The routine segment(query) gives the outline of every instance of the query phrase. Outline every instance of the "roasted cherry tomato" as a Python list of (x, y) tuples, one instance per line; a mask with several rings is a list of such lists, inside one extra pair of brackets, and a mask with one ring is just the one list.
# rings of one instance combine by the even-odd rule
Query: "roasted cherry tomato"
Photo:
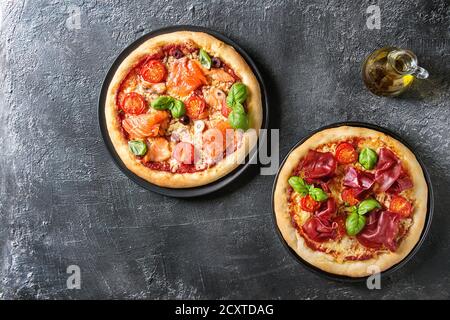
[(336, 160), (341, 164), (350, 164), (356, 162), (358, 158), (358, 155), (353, 145), (349, 143), (345, 142), (343, 142), (338, 145), (335, 152)]
[(398, 214), (405, 218), (409, 217), (412, 211), (412, 206), (410, 202), (403, 197), (401, 196), (393, 196), (391, 200), (389, 210)]
[(351, 206), (356, 205), (359, 201), (356, 197), (356, 193), (354, 189), (344, 189), (341, 194), (341, 197), (343, 201), (347, 203)]
[(145, 112), (147, 108), (147, 104), (143, 96), (137, 93), (133, 92), (126, 94), (123, 99), (121, 108), (125, 113), (132, 114), (140, 114)]
[(193, 164), (194, 162), (195, 151), (194, 147), (191, 143), (185, 142), (179, 142), (175, 147), (173, 153), (173, 157), (179, 162), (185, 164)]
[(157, 83), (162, 82), (165, 78), (167, 73), (165, 65), (160, 61), (158, 60), (150, 60), (145, 63), (141, 68), (139, 73), (145, 81), (152, 83)]
[(192, 119), (203, 119), (207, 117), (208, 115), (206, 109), (207, 108), (206, 103), (203, 98), (202, 98), (197, 95), (192, 95), (192, 96), (188, 98), (185, 102), (186, 110), (186, 114)]
[(307, 195), (301, 199), (300, 204), (301, 208), (305, 211), (310, 212), (314, 212), (319, 209), (320, 205), (320, 203), (314, 200), (310, 195)]

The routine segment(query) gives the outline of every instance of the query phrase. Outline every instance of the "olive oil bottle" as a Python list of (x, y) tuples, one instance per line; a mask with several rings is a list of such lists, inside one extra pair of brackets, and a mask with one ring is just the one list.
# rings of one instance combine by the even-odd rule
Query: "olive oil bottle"
[(411, 84), (415, 78), (422, 79), (428, 78), (428, 72), (423, 68), (418, 66), (417, 58), (415, 54), (408, 50), (399, 49), (394, 47), (384, 47), (373, 52), (367, 57), (363, 65), (362, 74), (364, 82), (368, 89), (374, 94), (382, 96), (395, 96), (400, 94), (406, 90)]

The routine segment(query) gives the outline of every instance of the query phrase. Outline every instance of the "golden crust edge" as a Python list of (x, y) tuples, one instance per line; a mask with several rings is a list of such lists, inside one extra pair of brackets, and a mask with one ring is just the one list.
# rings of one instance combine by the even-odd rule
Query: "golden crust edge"
[(129, 71), (139, 63), (143, 57), (157, 50), (157, 48), (165, 44), (182, 42), (190, 40), (219, 58), (232, 68), (249, 90), (247, 105), (250, 124), (250, 128), (255, 130), (258, 136), (262, 123), (262, 106), (260, 86), (250, 67), (234, 48), (206, 33), (186, 31), (181, 31), (164, 34), (149, 39), (128, 55), (119, 66), (108, 88), (105, 106), (105, 117), (109, 136), (114, 147), (121, 160), (130, 171), (149, 182), (163, 187), (176, 188), (187, 188), (205, 185), (215, 181), (226, 175), (239, 166), (243, 153), (247, 154), (258, 142), (247, 131), (244, 136), (244, 142), (234, 155), (228, 156), (213, 167), (200, 172), (181, 174), (153, 170), (139, 163), (129, 152), (127, 142), (121, 132), (121, 126), (117, 118), (117, 111), (115, 107), (116, 95), (122, 81)]
[[(360, 127), (342, 126), (340, 127), (327, 129), (314, 134), (301, 145), (293, 150), (282, 167), (276, 183), (274, 195), (274, 208), (278, 229), (288, 245), (303, 259), (309, 263), (327, 272), (348, 277), (363, 277), (372, 274), (370, 267), (374, 266), (378, 267), (380, 271), (384, 271), (402, 261), (411, 251), (419, 241), (426, 219), (428, 199), (428, 189), (422, 169), (414, 154), (407, 147), (397, 140), (386, 134), (370, 129)], [(397, 251), (383, 254), (377, 258), (363, 261), (348, 261), (341, 263), (332, 260), (330, 256), (324, 253), (310, 249), (291, 223), (291, 219), (288, 210), (288, 200), (286, 196), (288, 185), (287, 181), (292, 171), (307, 151), (323, 143), (352, 136), (371, 137), (378, 137), (389, 145), (394, 147), (403, 163), (409, 171), (414, 184), (415, 210), (413, 218), (413, 223), (406, 237), (402, 239)]]

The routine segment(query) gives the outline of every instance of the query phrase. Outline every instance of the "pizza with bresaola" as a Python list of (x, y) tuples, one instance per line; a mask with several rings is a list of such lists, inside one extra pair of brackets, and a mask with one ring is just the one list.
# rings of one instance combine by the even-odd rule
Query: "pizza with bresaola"
[(380, 271), (385, 271), (405, 258), (419, 240), (424, 226), (428, 202), (427, 185), (420, 165), (412, 152), (399, 141), (386, 134), (373, 130), (359, 127), (341, 126), (316, 133), (291, 152), (280, 171), (276, 184), (274, 195), (274, 206), (277, 224), (282, 235), (288, 244), (298, 255), (311, 264), (327, 272), (352, 277), (362, 277), (371, 274), (373, 265), (379, 267)]

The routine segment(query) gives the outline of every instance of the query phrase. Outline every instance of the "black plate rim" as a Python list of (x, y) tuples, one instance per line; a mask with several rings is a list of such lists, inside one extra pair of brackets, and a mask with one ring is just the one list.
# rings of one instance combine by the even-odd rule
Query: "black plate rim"
[(277, 235), (283, 246), (289, 253), (291, 257), (306, 269), (319, 276), (328, 280), (351, 283), (358, 283), (367, 281), (368, 276), (362, 277), (350, 277), (333, 274), (322, 270), (310, 264), (300, 257), (296, 253), (286, 242), (279, 229), (276, 219), (274, 204), (274, 195), (276, 186), (280, 172), (291, 152), (303, 143), (314, 134), (327, 129), (343, 126), (362, 127), (379, 131), (389, 135), (402, 143), (412, 151), (421, 166), (428, 188), (428, 199), (426, 221), (419, 240), (414, 247), (405, 258), (398, 263), (381, 273), (381, 277), (386, 277), (391, 275), (407, 264), (415, 255), (419, 250), (426, 238), (430, 228), (434, 211), (434, 191), (429, 173), (421, 158), (417, 155), (411, 145), (396, 133), (384, 127), (366, 122), (352, 121), (344, 121), (329, 124), (314, 130), (298, 141), (288, 152), (280, 165), (272, 187), (272, 219)]
[[(155, 29), (145, 34), (134, 41), (125, 48), (120, 53), (114, 60), (104, 78), (98, 99), (97, 117), (99, 125), (99, 130), (108, 153), (117, 167), (131, 180), (141, 187), (145, 189), (162, 195), (179, 198), (193, 198), (216, 192), (235, 181), (245, 171), (249, 168), (251, 164), (258, 163), (258, 148), (262, 145), (267, 138), (267, 130), (269, 127), (269, 99), (262, 73), (247, 52), (234, 41), (218, 32), (202, 26), (188, 25), (175, 25)], [(125, 166), (116, 152), (113, 146), (106, 128), (104, 109), (106, 95), (110, 82), (121, 62), (134, 50), (140, 45), (149, 39), (159, 35), (177, 31), (184, 31), (205, 32), (215, 37), (233, 47), (244, 59), (250, 67), (255, 75), (260, 85), (262, 102), (263, 118), (261, 129), (258, 138), (258, 143), (246, 156), (245, 163), (240, 165), (225, 176), (209, 184), (202, 186), (190, 188), (171, 188), (161, 187), (151, 183), (141, 178), (132, 172)]]

